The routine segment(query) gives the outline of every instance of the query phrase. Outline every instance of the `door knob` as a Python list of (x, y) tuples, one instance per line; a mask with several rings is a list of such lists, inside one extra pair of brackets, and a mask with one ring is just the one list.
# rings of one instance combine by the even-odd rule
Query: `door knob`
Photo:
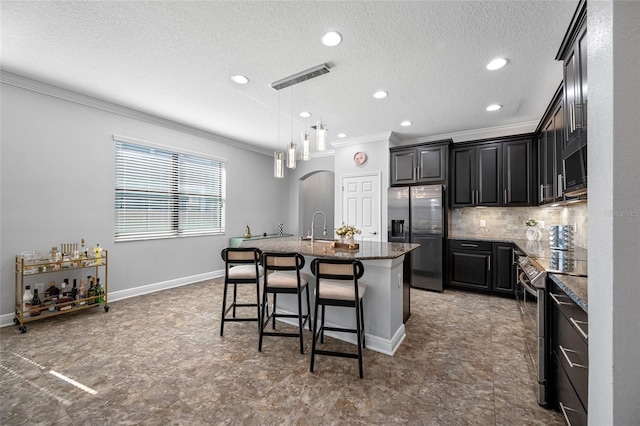
[(373, 235), (377, 235), (377, 232), (376, 231), (372, 231), (371, 234)]

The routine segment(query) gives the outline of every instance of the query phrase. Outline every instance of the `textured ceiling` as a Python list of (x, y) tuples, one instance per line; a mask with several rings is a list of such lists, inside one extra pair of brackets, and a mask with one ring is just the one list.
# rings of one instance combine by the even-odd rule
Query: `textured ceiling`
[[(8, 71), (186, 124), (267, 150), (282, 148), (292, 134), (297, 141), (301, 130), (322, 116), (329, 128), (329, 141), (338, 141), (337, 134), (344, 131), (348, 140), (391, 131), (407, 142), (451, 133), (522, 125), (532, 131), (562, 79), (562, 66), (553, 59), (579, 1), (346, 1), (255, 1), (149, 1), (2, 1), (2, 69)], [(270, 83), (323, 63), (332, 65), (330, 73), (282, 90), (271, 89)], [(343, 42), (335, 48), (321, 45), (321, 36), (331, 28), (343, 34)], [(509, 64), (499, 71), (486, 71), (485, 65), (496, 56), (509, 57)], [(251, 81), (242, 87), (229, 80), (232, 74), (245, 74)], [(498, 113), (484, 111), (491, 102), (505, 105)], [(372, 94), (381, 88), (390, 94), (383, 100), (373, 99)], [(296, 114), (305, 109), (314, 115), (306, 122)], [(412, 120), (412, 127), (400, 127), (402, 120)]]

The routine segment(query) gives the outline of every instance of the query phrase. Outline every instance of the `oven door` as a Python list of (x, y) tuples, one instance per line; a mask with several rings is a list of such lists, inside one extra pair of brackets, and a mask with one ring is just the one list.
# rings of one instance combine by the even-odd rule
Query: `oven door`
[(540, 405), (546, 405), (546, 351), (545, 328), (544, 303), (544, 289), (537, 289), (532, 286), (524, 272), (519, 271), (518, 279), (515, 292), (523, 321), (524, 327), (525, 340), (527, 349), (527, 356), (530, 362), (536, 384), (536, 396)]

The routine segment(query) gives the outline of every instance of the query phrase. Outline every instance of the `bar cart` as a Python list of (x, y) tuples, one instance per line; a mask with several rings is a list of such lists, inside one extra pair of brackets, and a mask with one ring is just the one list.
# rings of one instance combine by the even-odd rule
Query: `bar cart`
[[(15, 310), (14, 323), (19, 326), (19, 331), (26, 334), (27, 328), (26, 323), (47, 318), (102, 306), (105, 312), (109, 312), (108, 297), (108, 250), (102, 250), (100, 258), (86, 258), (69, 260), (33, 259), (26, 259), (21, 255), (17, 255), (15, 259)], [(103, 278), (102, 285), (104, 290), (102, 294), (75, 298), (66, 297), (46, 299), (51, 303), (44, 306), (30, 306), (28, 311), (25, 310), (25, 302), (24, 298), (25, 288), (31, 282), (36, 282), (35, 277), (46, 274), (73, 273), (82, 270), (92, 270), (95, 278)], [(102, 271), (103, 277), (99, 276)]]

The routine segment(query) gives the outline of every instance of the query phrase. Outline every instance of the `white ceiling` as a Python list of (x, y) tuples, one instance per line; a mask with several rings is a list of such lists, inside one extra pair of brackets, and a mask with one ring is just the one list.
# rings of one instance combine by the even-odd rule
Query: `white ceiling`
[[(175, 1), (2, 1), (2, 70), (21, 75), (196, 127), (267, 151), (283, 147), (292, 134), (297, 141), (306, 121), (297, 114), (304, 109), (314, 114), (305, 124), (310, 127), (321, 115), (329, 130), (329, 141), (338, 141), (337, 133), (344, 132), (349, 140), (392, 131), (404, 142), (425, 140), (447, 134), (491, 128), (514, 128), (534, 130), (562, 77), (562, 66), (554, 58), (579, 0), (543, 1), (203, 1), (199, 2)], [(330, 73), (276, 92), (269, 84), (323, 63), (332, 65)], [(321, 36), (331, 28), (343, 34), (343, 42), (335, 48), (321, 45)], [(498, 71), (485, 70), (486, 63), (498, 56), (508, 57), (510, 64)], [(242, 87), (229, 80), (232, 74), (245, 74), (251, 81)], [(381, 88), (390, 94), (383, 100), (373, 99), (372, 94)], [(493, 114), (484, 110), (492, 102), (505, 106)], [(402, 120), (412, 120), (412, 127), (400, 127)]]

